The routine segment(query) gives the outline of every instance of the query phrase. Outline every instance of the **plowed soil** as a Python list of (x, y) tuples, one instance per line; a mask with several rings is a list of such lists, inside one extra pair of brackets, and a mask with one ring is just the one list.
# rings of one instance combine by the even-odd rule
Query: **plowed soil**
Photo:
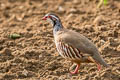
[[(97, 8), (98, 2), (98, 0), (0, 0), (0, 80), (120, 80), (120, 0), (108, 0), (108, 3), (105, 5), (103, 5), (99, 8)], [(45, 14), (51, 12), (52, 12), (57, 14), (60, 18), (64, 26), (64, 27), (69, 29), (74, 30), (82, 34), (88, 38), (93, 41), (99, 50), (102, 56), (105, 60), (110, 66), (109, 68), (102, 67), (101, 71), (98, 71), (96, 65), (91, 63), (92, 64), (85, 64), (87, 63), (82, 64), (79, 70), (79, 73), (75, 75), (70, 75), (69, 73), (69, 69), (72, 65), (72, 63), (61, 57), (58, 53), (55, 47), (52, 30), (53, 28), (48, 22), (40, 20)], [(19, 34), (22, 36), (20, 38), (16, 39), (12, 39), (8, 36), (15, 33)]]

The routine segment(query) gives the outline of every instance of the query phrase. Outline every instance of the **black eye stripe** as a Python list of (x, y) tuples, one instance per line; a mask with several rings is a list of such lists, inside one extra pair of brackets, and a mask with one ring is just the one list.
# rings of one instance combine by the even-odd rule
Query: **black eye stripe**
[(56, 21), (57, 19), (53, 17), (49, 17), (51, 20)]
[(58, 20), (57, 19), (53, 17), (52, 19), (54, 20)]
[(55, 20), (59, 19), (58, 18), (57, 16), (51, 15), (51, 17)]

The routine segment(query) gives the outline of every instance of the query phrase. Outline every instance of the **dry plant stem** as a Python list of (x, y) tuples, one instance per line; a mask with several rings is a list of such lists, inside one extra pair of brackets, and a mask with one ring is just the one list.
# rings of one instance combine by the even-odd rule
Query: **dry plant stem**
[(100, 8), (103, 3), (103, 0), (100, 0), (97, 6), (97, 8)]

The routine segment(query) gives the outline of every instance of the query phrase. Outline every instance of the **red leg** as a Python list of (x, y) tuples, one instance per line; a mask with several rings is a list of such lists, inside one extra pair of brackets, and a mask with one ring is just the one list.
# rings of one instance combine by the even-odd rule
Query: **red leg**
[(101, 65), (95, 61), (92, 57), (89, 57), (88, 60), (90, 60), (92, 62), (97, 64), (98, 71), (102, 70), (101, 69)]
[(80, 67), (80, 64), (77, 64), (77, 66), (74, 71), (75, 72), (69, 72), (72, 74), (77, 74)]
[(101, 69), (101, 65), (99, 64), (97, 64), (98, 71), (102, 70)]

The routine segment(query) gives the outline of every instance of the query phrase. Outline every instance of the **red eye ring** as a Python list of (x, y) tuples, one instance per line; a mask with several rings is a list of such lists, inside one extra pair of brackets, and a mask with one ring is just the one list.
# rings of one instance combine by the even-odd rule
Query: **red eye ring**
[(51, 18), (51, 16), (47, 16), (47, 18)]

